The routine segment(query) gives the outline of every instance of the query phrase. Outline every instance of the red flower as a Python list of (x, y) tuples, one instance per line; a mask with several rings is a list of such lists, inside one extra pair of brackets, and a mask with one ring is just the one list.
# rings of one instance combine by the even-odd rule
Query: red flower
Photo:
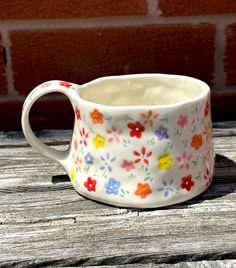
[(138, 122), (134, 123), (130, 123), (128, 124), (128, 128), (130, 128), (131, 129), (130, 134), (131, 137), (141, 138), (142, 134), (143, 131), (144, 133), (145, 128)]
[(92, 178), (90, 177), (88, 177), (86, 182), (84, 182), (84, 186), (86, 187), (89, 192), (94, 191), (95, 192), (96, 191), (96, 187), (97, 181), (96, 180), (92, 180)]
[(208, 115), (209, 111), (209, 103), (207, 100), (204, 111), (205, 117)]
[(140, 153), (136, 151), (133, 151), (134, 155), (136, 155), (138, 158), (133, 162), (138, 163), (142, 160), (147, 166), (149, 164), (149, 160), (145, 158), (152, 156), (150, 155), (152, 155), (152, 152), (151, 151), (147, 153), (146, 152), (145, 146), (144, 148), (143, 146)]
[(82, 143), (86, 146), (87, 146), (87, 142), (86, 139), (88, 138), (89, 134), (85, 132), (85, 131), (84, 127), (83, 129), (79, 131), (81, 136), (80, 144), (82, 144)]
[(186, 189), (188, 191), (190, 191), (192, 186), (194, 185), (194, 181), (192, 181), (192, 176), (190, 175), (186, 177), (181, 178), (183, 179), (182, 180), (181, 188)]
[(69, 83), (64, 81), (60, 81), (59, 84), (61, 86), (65, 86), (63, 87), (69, 88), (73, 85)]
[(75, 112), (77, 120), (81, 120), (81, 116), (80, 111), (76, 105), (76, 107)]

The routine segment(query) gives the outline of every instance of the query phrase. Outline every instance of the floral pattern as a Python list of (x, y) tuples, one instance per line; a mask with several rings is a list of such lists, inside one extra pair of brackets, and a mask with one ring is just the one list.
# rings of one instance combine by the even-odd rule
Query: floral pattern
[(141, 161), (145, 162), (143, 163), (147, 165), (149, 164), (149, 162), (148, 158), (152, 155), (152, 151), (147, 152), (145, 147), (142, 147), (141, 151), (139, 152), (135, 150), (134, 152), (133, 152), (136, 157), (137, 157), (134, 161), (134, 163), (139, 163)]
[(96, 149), (103, 148), (105, 145), (105, 141), (106, 141), (104, 137), (102, 135), (98, 134), (94, 137), (93, 142), (94, 144)]
[[(174, 109), (167, 106), (131, 107), (115, 109), (104, 108), (102, 105), (80, 102), (78, 98), (73, 101), (73, 105), (75, 117), (75, 125), (71, 144), (68, 150), (68, 156), (66, 160), (66, 169), (74, 186), (79, 192), (93, 195), (93, 199), (99, 200), (99, 196), (109, 203), (124, 205), (134, 202), (130, 205), (155, 206), (168, 204), (175, 200), (182, 201), (203, 191), (211, 184), (214, 170), (214, 155), (212, 137), (212, 126), (210, 108), (210, 94), (186, 105), (177, 105)], [(38, 91), (48, 90), (56, 88), (65, 93), (71, 90), (77, 90), (77, 85), (63, 81), (49, 81), (32, 90), (22, 108), (27, 109), (30, 102)]]
[(190, 161), (192, 157), (192, 154), (188, 154), (184, 151), (182, 154), (182, 155), (176, 157), (177, 162), (178, 160), (179, 168), (182, 169), (186, 169), (188, 170), (190, 166)]
[(84, 186), (86, 187), (89, 192), (94, 191), (95, 193), (96, 189), (96, 186), (97, 182), (94, 178), (94, 181), (90, 176), (89, 178), (88, 176), (87, 181), (84, 182)]
[(153, 121), (158, 118), (159, 114), (160, 113), (156, 113), (154, 114), (152, 110), (150, 110), (146, 113), (140, 113), (141, 117), (144, 121), (143, 122), (144, 125), (147, 125), (152, 126), (153, 125)]
[(188, 177), (184, 177), (180, 180), (182, 181), (181, 186), (181, 188), (186, 189), (186, 191), (190, 191), (191, 189), (194, 185), (194, 181), (192, 180), (192, 176), (190, 175), (186, 176)]
[[(210, 185), (212, 180), (212, 161), (214, 161), (213, 152), (210, 146), (211, 142), (212, 132), (209, 109), (209, 102), (205, 102), (198, 106), (194, 106), (184, 114), (183, 110), (172, 119), (167, 112), (163, 113), (149, 109), (137, 114), (126, 114), (117, 121), (114, 115), (107, 114), (102, 110), (94, 108), (84, 112), (82, 107), (75, 106), (76, 127), (71, 147), (73, 160), (69, 173), (72, 183), (88, 192), (94, 192), (98, 191), (114, 199), (124, 199), (131, 195), (135, 196), (140, 201), (155, 198), (159, 200), (165, 200), (175, 195), (180, 195), (191, 193), (194, 188), (203, 185), (204, 189)], [(122, 154), (116, 153), (124, 149)], [(64, 88), (70, 85), (63, 84)]]
[(121, 141), (119, 136), (121, 135), (122, 131), (123, 130), (117, 130), (116, 127), (113, 126), (111, 130), (107, 129), (106, 131), (109, 135), (108, 142), (114, 142), (112, 141), (119, 143), (121, 142), (119, 141)]
[(81, 120), (81, 116), (79, 108), (76, 106), (75, 111), (76, 118), (77, 120)]
[(87, 165), (93, 165), (93, 159), (92, 155), (88, 152), (84, 157), (85, 161)]
[(72, 84), (64, 81), (60, 81), (59, 84), (59, 85), (67, 88), (68, 89), (72, 87)]
[(115, 156), (111, 157), (109, 152), (105, 155), (107, 156), (101, 156), (100, 158), (102, 162), (102, 165), (100, 167), (101, 170), (105, 170), (104, 169), (109, 171), (110, 173), (112, 170), (112, 165), (111, 167), (112, 163), (116, 160), (116, 157)]
[(157, 189), (158, 191), (163, 192), (164, 197), (166, 197), (167, 198), (171, 192), (174, 192), (173, 183), (174, 180), (172, 179), (170, 180), (163, 180), (162, 183), (162, 187)]
[(119, 182), (113, 178), (110, 178), (108, 182), (106, 183), (105, 184), (106, 193), (108, 194), (112, 194), (117, 195), (121, 184), (119, 183), (121, 182)]
[(150, 187), (150, 184), (148, 183), (138, 183), (137, 186), (137, 188), (135, 192), (135, 195), (139, 196), (143, 199), (144, 199), (149, 195), (153, 192), (152, 191)]
[(202, 140), (202, 135), (200, 134), (194, 134), (192, 137), (191, 145), (195, 150), (199, 150), (199, 149), (202, 145), (203, 141)]
[(168, 133), (168, 129), (166, 127), (162, 126), (160, 126), (155, 132), (155, 133), (157, 137), (159, 141), (160, 139), (160, 141), (164, 139), (168, 139), (169, 137)]
[(102, 113), (100, 112), (98, 111), (100, 110), (94, 109), (93, 112), (90, 113), (91, 118), (93, 123), (96, 124), (103, 124), (104, 120), (103, 122), (103, 117), (104, 117)]
[(132, 161), (127, 160), (123, 160), (123, 162), (121, 166), (123, 168), (128, 172), (135, 168), (134, 162)]
[(132, 130), (130, 130), (130, 135), (131, 137), (135, 137), (140, 139), (142, 136), (142, 131), (143, 133), (145, 129), (143, 125), (142, 125), (138, 122), (134, 123), (130, 123), (128, 124), (128, 128)]
[(78, 131), (80, 132), (81, 139), (80, 140), (80, 144), (82, 144), (83, 143), (86, 147), (87, 145), (87, 141), (86, 141), (89, 135), (85, 130), (83, 127), (82, 130)]
[(177, 121), (178, 126), (180, 126), (182, 128), (186, 127), (185, 126), (188, 122), (188, 117), (185, 115), (180, 115), (178, 119), (178, 123)]
[(171, 168), (173, 164), (173, 157), (169, 154), (163, 154), (165, 155), (161, 155), (158, 159), (158, 167), (160, 170), (164, 170), (166, 171), (170, 169), (171, 169)]

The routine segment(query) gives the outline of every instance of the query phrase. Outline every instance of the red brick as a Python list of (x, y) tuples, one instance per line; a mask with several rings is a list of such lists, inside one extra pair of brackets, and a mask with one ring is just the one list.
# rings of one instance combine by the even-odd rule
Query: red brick
[(0, 19), (28, 19), (63, 18), (75, 18), (94, 17), (109, 16), (132, 15), (142, 15), (147, 13), (147, 5), (145, 0), (115, 0), (117, 1), (109, 0), (60, 0), (54, 1), (52, 0), (46, 1), (30, 0), (32, 1), (24, 0), (19, 1), (15, 0), (8, 1), (4, 0), (0, 0), (0, 4), (1, 10), (0, 15)]
[(135, 73), (162, 72), (166, 73), (183, 74), (197, 77), (209, 83), (212, 79), (214, 55), (214, 41), (215, 27), (208, 24), (201, 24), (196, 26), (188, 25), (160, 25), (140, 27), (114, 28), (87, 29), (48, 31), (20, 31), (11, 33), (12, 51), (12, 64), (14, 72), (15, 89), (21, 93), (27, 93), (35, 86), (47, 80), (54, 79), (58, 79), (65, 80), (80, 84), (84, 83), (101, 76)]
[(163, 16), (179, 16), (200, 15), (213, 14), (217, 14), (236, 13), (236, 1), (234, 0), (159, 0), (159, 7), (161, 11)]
[(235, 85), (236, 83), (236, 23), (227, 27), (226, 32), (227, 38), (226, 42), (225, 57), (225, 63), (226, 79), (226, 83), (229, 85)]
[[(73, 111), (71, 105), (67, 99), (63, 98), (54, 98), (44, 97), (37, 102), (33, 107), (30, 115), (30, 119), (33, 130), (50, 129), (72, 129), (73, 125), (74, 117)], [(21, 112), (23, 103), (23, 99), (18, 97), (13, 97), (10, 99), (6, 99), (0, 98), (0, 113), (1, 117), (0, 124), (0, 131), (6, 131), (21, 130)], [(222, 93), (212, 94), (211, 104), (212, 110), (212, 117), (214, 121), (218, 121), (235, 120), (235, 113), (236, 93), (232, 92), (230, 93)]]
[[(66, 97), (58, 97), (44, 96), (33, 105), (30, 115), (30, 119), (31, 125), (33, 130), (48, 129), (72, 129), (73, 125), (74, 118), (74, 114), (71, 105), (69, 101)], [(0, 99), (0, 112), (1, 116), (0, 125), (0, 131), (6, 131), (21, 130), (21, 114), (23, 103), (23, 97), (9, 97), (6, 99)]]
[(7, 93), (6, 77), (5, 74), (5, 67), (4, 54), (4, 50), (2, 46), (1, 45), (1, 35), (0, 37), (0, 94), (4, 94)]

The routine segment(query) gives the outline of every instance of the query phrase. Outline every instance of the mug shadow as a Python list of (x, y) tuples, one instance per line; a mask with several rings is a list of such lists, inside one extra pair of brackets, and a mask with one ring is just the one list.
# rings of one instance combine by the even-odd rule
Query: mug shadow
[[(133, 211), (146, 211), (169, 209), (187, 208), (191, 205), (201, 203), (205, 201), (219, 198), (230, 194), (236, 192), (236, 163), (232, 160), (220, 154), (216, 154), (215, 161), (215, 171), (213, 181), (209, 188), (204, 192), (196, 197), (187, 201), (177, 204), (165, 207), (145, 209), (141, 208), (127, 208)], [(52, 177), (52, 183), (55, 184), (70, 182), (69, 176), (65, 175), (56, 175)], [(117, 207), (112, 205), (102, 203), (102, 202), (92, 200), (93, 202), (104, 205), (112, 207)], [(90, 199), (80, 194), (78, 194), (86, 198), (84, 199), (91, 200)]]

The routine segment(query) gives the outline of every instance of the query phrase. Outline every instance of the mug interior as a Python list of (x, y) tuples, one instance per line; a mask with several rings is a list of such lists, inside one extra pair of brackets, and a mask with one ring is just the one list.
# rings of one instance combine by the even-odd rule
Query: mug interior
[(180, 102), (193, 100), (200, 96), (205, 92), (209, 90), (209, 87), (203, 82), (194, 78), (183, 76), (158, 74), (152, 74), (148, 75), (130, 75), (107, 77), (97, 79), (83, 86), (79, 94), (81, 98), (87, 101), (109, 106), (145, 106), (162, 105), (175, 104)]

